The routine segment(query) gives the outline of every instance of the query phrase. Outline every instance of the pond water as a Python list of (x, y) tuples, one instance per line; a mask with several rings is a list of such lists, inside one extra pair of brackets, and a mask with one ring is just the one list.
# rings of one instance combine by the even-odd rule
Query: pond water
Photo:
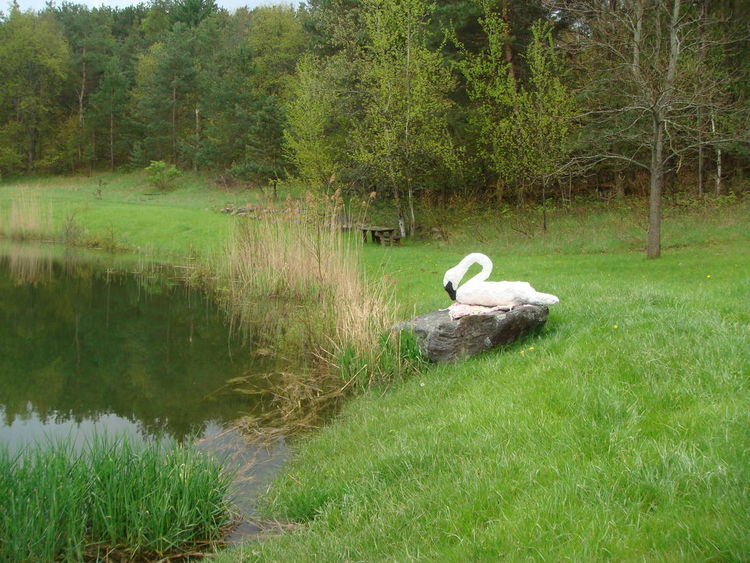
[(0, 442), (13, 451), (40, 440), (66, 436), (81, 444), (93, 433), (125, 434), (144, 439), (174, 438), (179, 441), (196, 440), (201, 448), (219, 454), (242, 469), (243, 477), (237, 500), (244, 512), (252, 511), (255, 496), (275, 474), (287, 453), (282, 441), (270, 448), (249, 446), (233, 427), (238, 417), (264, 410), (263, 394), (252, 396), (237, 393), (227, 381), (272, 369), (273, 358), (255, 355), (251, 342), (244, 341), (227, 326), (225, 316), (210, 297), (177, 281), (175, 271), (117, 259), (73, 253), (49, 246), (4, 243), (0, 248)]

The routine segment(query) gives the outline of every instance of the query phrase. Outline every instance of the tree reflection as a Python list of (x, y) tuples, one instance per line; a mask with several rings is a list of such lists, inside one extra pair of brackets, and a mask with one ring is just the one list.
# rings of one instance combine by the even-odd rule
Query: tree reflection
[(25, 254), (0, 257), (0, 402), (7, 425), (34, 412), (41, 420), (78, 422), (111, 413), (138, 424), (149, 435), (167, 433), (178, 439), (204, 431), (206, 421), (227, 421), (260, 407), (246, 398), (224, 391), (227, 379), (247, 374), (250, 348), (231, 335), (221, 313), (208, 296), (168, 281), (166, 275), (124, 275), (83, 260), (55, 260), (31, 249)]

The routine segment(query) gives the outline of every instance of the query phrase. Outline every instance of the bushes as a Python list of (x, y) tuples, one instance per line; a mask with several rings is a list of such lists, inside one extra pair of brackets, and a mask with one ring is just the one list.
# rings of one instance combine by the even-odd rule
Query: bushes
[(168, 191), (174, 187), (174, 182), (176, 179), (181, 174), (174, 165), (168, 165), (163, 161), (151, 161), (149, 165), (144, 169), (147, 173), (149, 182), (156, 188), (162, 191)]

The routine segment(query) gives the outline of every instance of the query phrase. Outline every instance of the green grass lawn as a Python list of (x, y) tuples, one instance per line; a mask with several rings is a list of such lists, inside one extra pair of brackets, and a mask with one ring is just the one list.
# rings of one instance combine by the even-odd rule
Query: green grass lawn
[[(226, 556), (275, 560), (495, 560), (499, 558), (695, 560), (709, 558), (742, 560), (750, 556), (750, 397), (748, 390), (750, 331), (749, 246), (745, 241), (672, 251), (658, 261), (647, 261), (639, 254), (507, 256), (496, 266), (498, 279), (526, 279), (561, 298), (541, 333), (517, 345), (456, 364), (438, 366), (385, 392), (374, 391), (353, 401), (334, 424), (302, 442), (297, 456), (267, 497), (267, 515), (304, 523), (297, 533), (247, 545)], [(400, 299), (421, 311), (448, 304), (439, 287), (443, 270), (461, 258), (461, 253), (424, 247), (406, 250), (397, 259), (396, 278), (405, 277)], [(428, 263), (439, 275), (418, 270)]]
[[(750, 224), (747, 201), (729, 206), (666, 211), (663, 258), (647, 262), (642, 253), (645, 236), (632, 210), (556, 212), (547, 235), (517, 233), (510, 222), (478, 225), (453, 223), (448, 242), (407, 243), (401, 248), (366, 247), (364, 257), (370, 276), (389, 276), (404, 316), (449, 305), (441, 284), (443, 272), (470, 251), (486, 252), (496, 263), (492, 279), (527, 280), (539, 290), (560, 296), (544, 329), (524, 342), (452, 365), (432, 366), (417, 377), (354, 398), (331, 425), (297, 442), (294, 459), (266, 497), (266, 516), (300, 522), (299, 530), (259, 542), (249, 542), (222, 555), (221, 560), (495, 560), (502, 559), (747, 560), (750, 556), (750, 283)], [(181, 188), (157, 202), (141, 198), (132, 185), (97, 201), (89, 194), (88, 189), (38, 187), (61, 204), (86, 207), (77, 217), (89, 232), (108, 227), (131, 244), (173, 254), (219, 250), (232, 219), (206, 210), (226, 202), (208, 198), (199, 188)], [(0, 185), (0, 200), (10, 192), (21, 187)]]
[(109, 246), (113, 244), (151, 254), (156, 253), (177, 260), (191, 254), (204, 255), (220, 251), (228, 236), (232, 220), (229, 216), (216, 212), (226, 205), (237, 205), (261, 201), (266, 199), (258, 190), (222, 190), (204, 176), (186, 173), (180, 178), (177, 190), (162, 193), (150, 186), (143, 174), (99, 174), (92, 177), (54, 177), (35, 179), (24, 179), (0, 184), (0, 214), (7, 213), (12, 200), (22, 197), (31, 198), (37, 202), (42, 212), (52, 214), (52, 236), (58, 239), (69, 217), (83, 229), (82, 242), (91, 246)]

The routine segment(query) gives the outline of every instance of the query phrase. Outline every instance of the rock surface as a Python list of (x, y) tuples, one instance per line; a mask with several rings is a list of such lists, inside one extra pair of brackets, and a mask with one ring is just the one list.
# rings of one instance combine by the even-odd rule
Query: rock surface
[(515, 308), (508, 312), (496, 312), (488, 314), (466, 316), (455, 320), (450, 319), (448, 311), (436, 311), (419, 316), (411, 320), (395, 325), (394, 330), (409, 330), (415, 333), (422, 356), (434, 362), (451, 362), (465, 357), (469, 357), (497, 346), (510, 344), (545, 324), (548, 316), (547, 306), (524, 305)]

